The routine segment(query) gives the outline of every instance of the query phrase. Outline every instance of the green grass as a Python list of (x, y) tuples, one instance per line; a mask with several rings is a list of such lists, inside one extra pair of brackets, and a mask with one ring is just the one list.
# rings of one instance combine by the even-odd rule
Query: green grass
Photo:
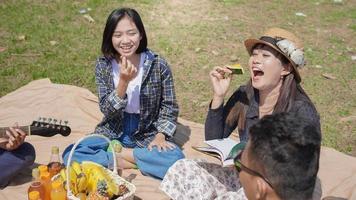
[[(348, 117), (356, 115), (356, 74), (355, 61), (351, 61), (351, 56), (356, 54), (356, 25), (356, 10), (353, 2), (345, 1), (340, 5), (328, 0), (275, 1), (241, 0), (164, 1), (160, 0), (92, 0), (85, 1), (15, 0), (0, 1), (0, 47), (8, 48), (0, 54), (0, 97), (34, 80), (49, 77), (54, 83), (70, 84), (87, 88), (95, 94), (94, 69), (95, 60), (100, 53), (101, 38), (106, 19), (113, 9), (119, 7), (135, 7), (142, 16), (148, 36), (149, 47), (164, 56), (170, 64), (173, 71), (180, 112), (180, 117), (203, 124), (212, 92), (208, 76), (209, 71), (215, 66), (239, 62), (246, 70), (248, 58), (243, 42), (246, 38), (259, 36), (266, 29), (275, 26), (288, 29), (300, 36), (304, 40), (307, 65), (302, 71), (303, 86), (314, 102), (320, 114), (323, 134), (323, 145), (356, 155), (356, 134), (355, 121), (344, 121)], [(248, 80), (249, 73), (234, 78), (228, 96), (240, 85)], [(80, 8), (92, 8), (89, 13), (94, 19), (95, 23), (90, 23), (79, 12)], [(331, 74), (337, 78), (332, 80), (321, 77), (323, 73)], [(304, 13), (306, 17), (295, 16), (296, 11)], [(19, 40), (20, 35), (25, 35), (26, 40)], [(57, 41), (56, 45), (51, 45), (49, 41)], [(235, 57), (239, 61), (230, 61), (231, 57)], [(316, 64), (323, 68), (315, 68)]]

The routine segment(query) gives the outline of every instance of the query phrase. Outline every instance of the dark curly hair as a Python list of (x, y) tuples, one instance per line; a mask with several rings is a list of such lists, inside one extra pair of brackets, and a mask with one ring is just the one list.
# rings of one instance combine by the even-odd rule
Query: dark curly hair
[(294, 200), (307, 199), (311, 200), (319, 167), (319, 160), (321, 141), (321, 134), (318, 128), (313, 125), (309, 120), (290, 112), (284, 112), (267, 116), (261, 119), (258, 123), (251, 127), (250, 132), (250, 150), (252, 161), (262, 167), (263, 174), (270, 180), (276, 193), (283, 199)]

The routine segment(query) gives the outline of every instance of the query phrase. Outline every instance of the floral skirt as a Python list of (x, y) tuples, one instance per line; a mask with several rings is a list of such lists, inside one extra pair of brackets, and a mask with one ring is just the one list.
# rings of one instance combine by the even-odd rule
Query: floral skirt
[(233, 167), (224, 168), (219, 165), (211, 163), (201, 159), (192, 160), (190, 159), (181, 159), (174, 164), (168, 171), (163, 180), (159, 188), (166, 193), (171, 198), (175, 200), (195, 199), (198, 200), (220, 200), (224, 199), (245, 200), (247, 199), (240, 184), (237, 172)]

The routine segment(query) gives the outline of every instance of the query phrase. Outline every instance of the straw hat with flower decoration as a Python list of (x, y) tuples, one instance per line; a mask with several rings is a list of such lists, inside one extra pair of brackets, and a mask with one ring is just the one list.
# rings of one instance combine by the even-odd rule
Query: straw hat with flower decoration
[(293, 72), (297, 83), (301, 83), (301, 78), (298, 69), (304, 66), (305, 62), (303, 49), (303, 45), (300, 39), (298, 38), (292, 33), (286, 30), (279, 28), (271, 28), (264, 33), (263, 36), (258, 39), (247, 39), (244, 43), (246, 48), (250, 55), (252, 54), (252, 50), (256, 44), (264, 44), (269, 46), (279, 52), (289, 60), (293, 67)]

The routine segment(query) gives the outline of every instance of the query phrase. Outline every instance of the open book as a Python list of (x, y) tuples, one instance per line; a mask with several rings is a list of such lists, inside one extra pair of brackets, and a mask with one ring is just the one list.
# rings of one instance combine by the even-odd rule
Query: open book
[(223, 139), (216, 139), (212, 140), (204, 141), (208, 146), (204, 147), (197, 147), (193, 146), (192, 148), (198, 151), (212, 156), (218, 158), (221, 162), (223, 167), (230, 166), (234, 165), (234, 155), (240, 154), (244, 146), (244, 143), (239, 143), (229, 138), (225, 138)]

